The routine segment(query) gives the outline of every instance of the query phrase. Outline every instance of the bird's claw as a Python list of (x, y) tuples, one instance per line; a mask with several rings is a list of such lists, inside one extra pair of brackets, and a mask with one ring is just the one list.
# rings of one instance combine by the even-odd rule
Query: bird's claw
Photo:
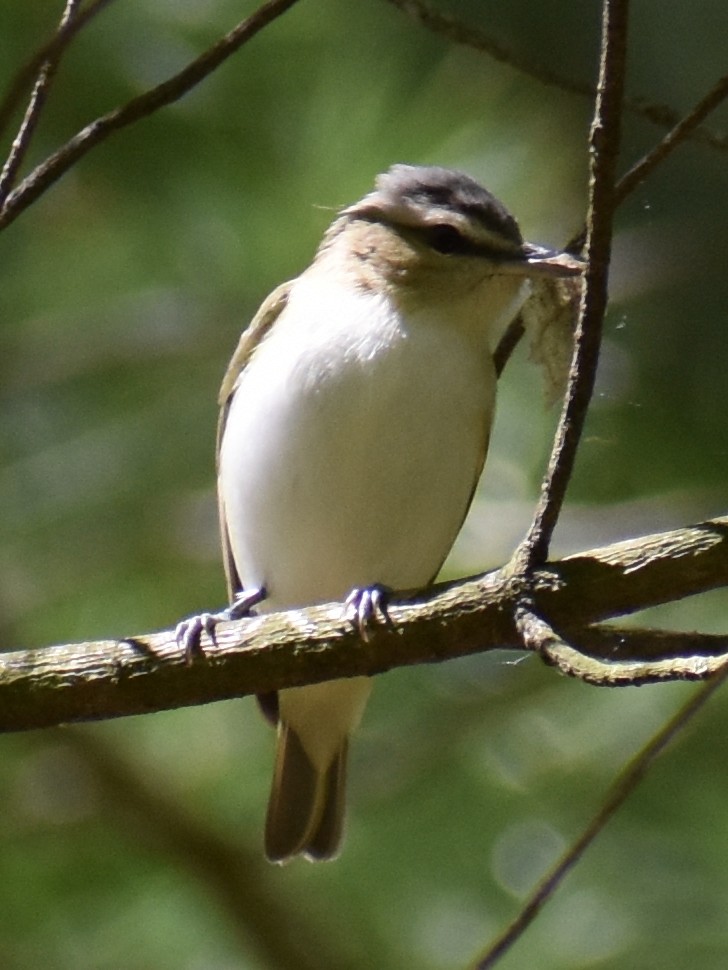
[(210, 638), (214, 640), (215, 629), (218, 623), (228, 619), (227, 610), (214, 613), (207, 612), (184, 619), (177, 624), (175, 631), (175, 638), (179, 646), (184, 652), (186, 664), (190, 664), (196, 653), (202, 654), (200, 642), (202, 633), (205, 632)]
[(354, 588), (347, 597), (344, 604), (346, 618), (358, 632), (364, 642), (369, 642), (374, 631), (375, 624), (392, 625), (387, 609), (391, 588), (379, 584), (375, 584), (369, 587)]
[(217, 612), (205, 612), (185, 619), (178, 623), (175, 630), (175, 637), (178, 644), (183, 651), (186, 664), (191, 664), (195, 656), (203, 654), (200, 641), (203, 631), (214, 643), (216, 629), (219, 623), (228, 622), (248, 616), (253, 608), (267, 596), (264, 587), (244, 590), (237, 594), (232, 605)]

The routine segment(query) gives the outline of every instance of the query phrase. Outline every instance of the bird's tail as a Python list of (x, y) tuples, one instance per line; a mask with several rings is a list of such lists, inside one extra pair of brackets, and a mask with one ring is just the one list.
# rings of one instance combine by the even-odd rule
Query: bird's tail
[(343, 833), (345, 805), (346, 772), (348, 736), (344, 736), (340, 746), (326, 769), (322, 771), (314, 766), (306, 753), (298, 735), (290, 725), (281, 720), (279, 724), (275, 766), (271, 793), (268, 805), (265, 832), (265, 852), (271, 862), (284, 863), (301, 854), (313, 861), (332, 859), (338, 853)]

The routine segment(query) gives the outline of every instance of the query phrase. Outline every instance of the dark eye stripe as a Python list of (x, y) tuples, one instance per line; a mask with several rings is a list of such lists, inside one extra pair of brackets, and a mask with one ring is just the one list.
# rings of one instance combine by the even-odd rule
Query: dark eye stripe
[(498, 261), (512, 261), (526, 258), (522, 249), (508, 239), (476, 240), (466, 236), (450, 223), (440, 223), (433, 225), (403, 225), (385, 217), (380, 211), (359, 211), (355, 217), (370, 222), (385, 225), (404, 237), (415, 238), (422, 244), (444, 255), (471, 255)]
[[(503, 260), (516, 260), (524, 258), (523, 252), (505, 238), (500, 246), (498, 240), (475, 240), (465, 235), (449, 223), (445, 223), (432, 226), (412, 227), (406, 227), (405, 232), (410, 233), (432, 249), (445, 255), (471, 255), (490, 259), (494, 261)], [(396, 226), (392, 226), (399, 231), (403, 231)]]
[(444, 254), (475, 254), (479, 253), (479, 246), (466, 237), (453, 226), (448, 224), (437, 225), (412, 229), (415, 235), (436, 252)]

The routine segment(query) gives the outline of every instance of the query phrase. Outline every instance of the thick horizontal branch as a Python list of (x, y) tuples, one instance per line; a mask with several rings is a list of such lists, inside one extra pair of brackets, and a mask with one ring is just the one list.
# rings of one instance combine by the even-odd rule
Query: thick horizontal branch
[[(221, 625), (214, 644), (203, 639), (203, 654), (188, 667), (171, 631), (114, 641), (99, 641), (0, 654), (0, 731), (26, 730), (68, 722), (117, 717), (199, 704), (341, 677), (378, 674), (398, 666), (436, 662), (497, 648), (524, 649), (513, 618), (518, 592), (511, 571), (507, 568), (476, 578), (438, 586), (424, 594), (394, 601), (390, 608), (391, 627), (380, 627), (365, 645), (343, 618), (340, 603), (268, 615)], [(575, 658), (548, 657), (549, 661), (580, 676), (579, 663), (588, 666), (584, 679), (609, 685), (704, 677), (723, 662), (728, 643), (725, 638), (603, 628), (577, 631), (595, 622), (728, 585), (728, 516), (683, 529), (619, 543), (552, 563), (535, 573), (535, 605), (562, 634)]]

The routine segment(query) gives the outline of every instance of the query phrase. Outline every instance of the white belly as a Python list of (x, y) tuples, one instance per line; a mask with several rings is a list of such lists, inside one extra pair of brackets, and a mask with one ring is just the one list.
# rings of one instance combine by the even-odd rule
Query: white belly
[(452, 327), (423, 319), (406, 323), (385, 299), (334, 287), (326, 298), (318, 287), (314, 298), (299, 280), (287, 308), (244, 371), (230, 407), (220, 455), (220, 485), (234, 558), (244, 587), (264, 585), (269, 595), (264, 608), (271, 610), (343, 598), (353, 587), (381, 583), (399, 590), (424, 585), (433, 578), (454, 541), (474, 485), (492, 417), (495, 375), (486, 349)]

